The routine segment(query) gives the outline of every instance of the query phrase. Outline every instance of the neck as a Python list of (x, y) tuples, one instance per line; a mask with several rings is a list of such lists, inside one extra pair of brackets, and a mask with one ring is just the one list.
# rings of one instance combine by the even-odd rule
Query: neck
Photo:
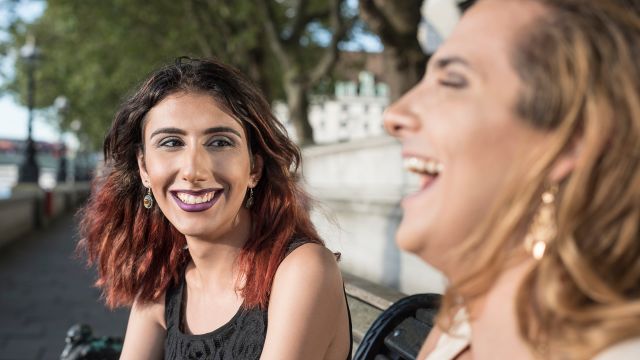
[(193, 263), (187, 270), (191, 274), (190, 278), (195, 286), (206, 288), (213, 286), (218, 287), (228, 285), (235, 286), (235, 282), (238, 269), (236, 261), (240, 253), (250, 234), (251, 229), (250, 224), (251, 224), (250, 213), (241, 210), (226, 230), (208, 237), (186, 236), (189, 252)]
[(532, 354), (521, 337), (518, 328), (515, 304), (516, 295), (521, 283), (534, 264), (533, 259), (528, 259), (510, 267), (501, 273), (493, 286), (484, 297), (474, 302), (469, 308), (472, 332), (471, 349), (474, 359), (525, 359), (532, 358)]

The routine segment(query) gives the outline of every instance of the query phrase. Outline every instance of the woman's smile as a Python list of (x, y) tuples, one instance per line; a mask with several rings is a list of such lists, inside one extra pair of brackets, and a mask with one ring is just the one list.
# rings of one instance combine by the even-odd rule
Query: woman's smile
[(146, 144), (144, 154), (139, 154), (141, 176), (149, 179), (152, 192), (159, 208), (176, 229), (187, 236), (205, 237), (212, 239), (222, 236), (236, 226), (238, 214), (245, 209), (243, 203), (249, 187), (255, 186), (255, 174), (252, 170), (252, 161), (245, 132), (238, 120), (228, 114), (209, 95), (194, 93), (177, 93), (168, 96), (151, 109), (146, 117), (145, 132)]
[(206, 189), (202, 190), (174, 190), (170, 192), (176, 203), (182, 210), (189, 212), (198, 212), (207, 210), (213, 206), (220, 197), (223, 192), (223, 189)]
[(405, 169), (419, 178), (419, 191), (402, 200), (403, 218), (398, 230), (397, 241), (403, 249), (417, 254), (440, 270), (447, 271), (451, 249), (468, 237), (477, 228), (505, 186), (507, 179), (525, 163), (524, 158), (534, 148), (544, 145), (545, 135), (527, 125), (515, 110), (523, 82), (513, 66), (509, 46), (520, 25), (510, 13), (496, 6), (501, 12), (500, 22), (492, 16), (493, 12), (478, 13), (464, 18), (445, 42), (430, 59), (423, 79), (385, 111), (385, 128), (402, 143)]
[(403, 206), (409, 205), (414, 199), (426, 194), (427, 191), (431, 189), (438, 179), (440, 174), (444, 171), (444, 164), (435, 159), (429, 157), (405, 156), (403, 162), (403, 166), (405, 170), (417, 178), (418, 188), (405, 197), (402, 202)]

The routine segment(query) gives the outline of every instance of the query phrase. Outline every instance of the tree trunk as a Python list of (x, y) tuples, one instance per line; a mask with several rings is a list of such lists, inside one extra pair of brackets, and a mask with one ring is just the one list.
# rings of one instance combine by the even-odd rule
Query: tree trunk
[(389, 94), (391, 102), (397, 100), (420, 80), (424, 73), (427, 59), (422, 51), (414, 49), (399, 48), (385, 45), (383, 52), (384, 66), (387, 76), (386, 81), (389, 88)]
[(248, 67), (247, 71), (250, 79), (254, 81), (257, 86), (261, 89), (266, 99), (271, 103), (273, 100), (272, 88), (268, 78), (265, 73), (265, 49), (261, 47), (254, 47), (248, 51)]
[(285, 85), (287, 98), (287, 103), (289, 111), (289, 118), (293, 125), (297, 135), (300, 146), (310, 145), (314, 143), (313, 136), (313, 130), (308, 120), (308, 100), (307, 87), (303, 84), (295, 82), (295, 80), (288, 80)]
[(399, 2), (384, 0), (359, 0), (359, 5), (361, 17), (372, 31), (379, 36), (384, 46), (383, 55), (385, 62), (384, 66), (387, 73), (386, 80), (389, 86), (391, 101), (396, 100), (420, 80), (423, 74), (428, 56), (423, 53), (417, 39), (417, 32), (420, 19), (420, 12), (421, 0), (406, 0)]

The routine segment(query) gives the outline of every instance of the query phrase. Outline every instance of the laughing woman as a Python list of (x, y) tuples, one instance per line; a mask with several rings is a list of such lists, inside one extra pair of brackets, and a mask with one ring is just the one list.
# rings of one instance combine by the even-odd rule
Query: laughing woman
[(422, 178), (421, 189), (403, 200), (404, 216), (397, 235), (399, 245), (441, 270), (449, 280), (436, 330), (431, 332), (421, 351), (419, 360), (504, 359), (640, 359), (640, 61), (640, 2), (632, 0), (480, 0), (463, 17), (451, 35), (431, 58), (424, 79), (386, 111), (385, 128), (402, 142), (407, 168)]
[(83, 214), (81, 247), (99, 271), (97, 285), (102, 288), (108, 307), (132, 305), (121, 359), (345, 359), (350, 357), (351, 346), (350, 320), (341, 278), (334, 254), (326, 249), (311, 223), (305, 207), (307, 196), (296, 184), (296, 171), (301, 155), (272, 114), (263, 96), (237, 71), (217, 61), (183, 59), (154, 73), (120, 109), (105, 140), (105, 173)]

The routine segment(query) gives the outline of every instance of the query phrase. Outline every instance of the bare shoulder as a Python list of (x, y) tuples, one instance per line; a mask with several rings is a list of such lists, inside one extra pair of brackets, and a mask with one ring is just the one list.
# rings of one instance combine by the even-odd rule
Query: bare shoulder
[[(323, 335), (332, 335), (335, 331), (328, 324), (335, 326), (336, 320), (346, 314), (346, 304), (341, 273), (334, 254), (325, 247), (321, 245), (309, 243), (302, 245), (294, 250), (283, 260), (276, 273), (269, 302), (269, 325), (273, 324), (272, 319), (283, 319), (282, 323), (292, 325), (300, 321), (296, 326), (300, 329), (312, 327), (308, 322), (312, 323), (316, 327), (326, 321), (328, 326), (322, 331)], [(306, 333), (314, 333), (317, 329)]]
[(164, 303), (165, 295), (156, 301), (150, 302), (141, 302), (137, 298), (132, 307), (126, 332), (123, 348), (120, 359), (124, 360), (145, 358), (143, 359), (161, 359), (163, 349), (162, 344), (166, 334), (166, 325), (164, 317)]
[(164, 317), (165, 309), (165, 294), (163, 294), (158, 300), (150, 302), (140, 302), (137, 298), (133, 303), (130, 318), (136, 318), (142, 321), (159, 325), (164, 329), (166, 329), (165, 316)]
[(335, 255), (325, 247), (321, 245), (312, 243), (308, 243), (300, 246), (287, 255), (278, 268), (274, 281), (274, 287), (284, 280), (285, 283), (296, 282), (303, 281), (301, 282), (313, 281), (317, 284), (324, 280), (330, 283), (334, 283), (339, 280), (340, 287), (342, 283), (341, 275)]
[[(277, 269), (269, 300), (268, 312), (269, 326), (261, 359), (310, 359), (345, 358), (348, 352), (350, 340), (347, 308), (340, 271), (333, 253), (321, 245), (309, 243), (300, 246), (288, 254)], [(286, 338), (286, 342), (281, 341)]]

